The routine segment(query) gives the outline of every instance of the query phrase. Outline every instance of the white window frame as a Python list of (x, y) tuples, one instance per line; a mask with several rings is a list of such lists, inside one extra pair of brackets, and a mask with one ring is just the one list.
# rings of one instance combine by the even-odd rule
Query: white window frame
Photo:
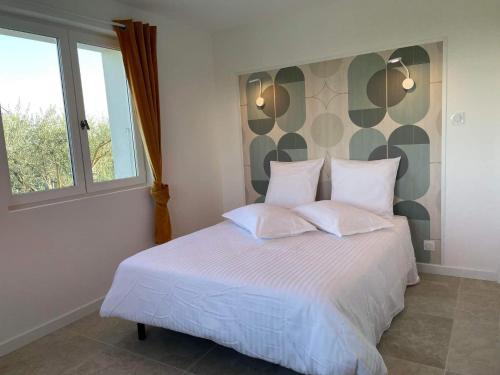
[(136, 160), (137, 176), (133, 177), (102, 182), (93, 182), (92, 171), (90, 161), (90, 153), (86, 131), (80, 128), (80, 123), (85, 117), (77, 52), (77, 42), (109, 48), (119, 49), (117, 39), (96, 33), (85, 33), (77, 31), (71, 27), (41, 23), (34, 20), (0, 14), (0, 28), (55, 38), (58, 42), (59, 64), (65, 110), (70, 154), (73, 171), (74, 186), (44, 191), (14, 194), (12, 190), (8, 160), (2, 121), (0, 117), (0, 178), (7, 180), (2, 182), (9, 187), (9, 206), (13, 207), (66, 199), (97, 192), (134, 187), (145, 186), (147, 182), (145, 157), (137, 125), (137, 121), (133, 121), (136, 152)]
[[(91, 164), (90, 150), (88, 140), (88, 131), (84, 129), (79, 128), (82, 147), (84, 169), (87, 192), (94, 192), (146, 184), (146, 174), (144, 152), (137, 123), (132, 117), (132, 125), (134, 129), (134, 133), (136, 168), (137, 176), (133, 177), (100, 182), (94, 182)], [(118, 40), (112, 37), (76, 31), (69, 31), (70, 50), (74, 79), (75, 93), (78, 112), (78, 117), (80, 121), (86, 119), (84, 102), (79, 63), (77, 45), (81, 43), (89, 45), (111, 49), (120, 50)], [(132, 103), (130, 101), (130, 108), (132, 114), (133, 112)]]

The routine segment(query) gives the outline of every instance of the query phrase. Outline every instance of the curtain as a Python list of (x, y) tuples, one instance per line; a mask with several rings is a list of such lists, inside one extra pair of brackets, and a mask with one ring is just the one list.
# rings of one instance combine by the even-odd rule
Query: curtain
[(168, 185), (162, 183), (162, 156), (158, 77), (156, 41), (157, 35), (156, 27), (130, 20), (119, 20), (114, 21), (123, 24), (126, 28), (114, 27), (118, 38), (135, 111), (138, 119), (141, 136), (152, 171), (154, 180), (151, 193), (155, 206), (154, 221), (155, 227), (154, 236), (156, 244), (165, 243), (171, 239), (171, 224), (167, 204), (169, 200), (169, 190)]

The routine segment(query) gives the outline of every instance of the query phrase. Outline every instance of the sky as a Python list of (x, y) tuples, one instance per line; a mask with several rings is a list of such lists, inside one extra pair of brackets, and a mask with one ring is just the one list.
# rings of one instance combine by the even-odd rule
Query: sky
[[(0, 29), (0, 105), (4, 108), (12, 108), (20, 101), (23, 109), (29, 106), (30, 112), (37, 112), (47, 108), (51, 105), (55, 105), (58, 110), (63, 111), (64, 106), (57, 45), (55, 39), (49, 38), (25, 39), (31, 34), (17, 33), (22, 37), (12, 36), (13, 32)], [(86, 117), (108, 117), (107, 104), (101, 54), (100, 52), (80, 48), (78, 54), (84, 89), (84, 97)]]

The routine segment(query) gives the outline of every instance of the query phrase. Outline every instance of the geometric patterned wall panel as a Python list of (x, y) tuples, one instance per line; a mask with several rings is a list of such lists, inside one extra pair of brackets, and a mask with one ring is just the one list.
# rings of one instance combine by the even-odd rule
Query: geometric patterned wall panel
[[(243, 134), (245, 181), (247, 203), (263, 201), (267, 191), (270, 175), (269, 164), (271, 160), (298, 161), (326, 157), (318, 189), (318, 199), (329, 199), (331, 191), (330, 157), (358, 160), (372, 160), (401, 156), (395, 190), (394, 213), (408, 217), (417, 261), (440, 264), (441, 260), (441, 153), (442, 69), (443, 59), (442, 42), (389, 50), (309, 64), (253, 73), (240, 76), (240, 99)], [(415, 87), (406, 92), (401, 85), (407, 74), (400, 64), (387, 64), (388, 60), (400, 56), (415, 82)], [(259, 109), (254, 103), (260, 92), (259, 84), (248, 82), (256, 78), (261, 79), (265, 106)], [(432, 252), (423, 250), (423, 242), (428, 239), (436, 240), (437, 250)]]

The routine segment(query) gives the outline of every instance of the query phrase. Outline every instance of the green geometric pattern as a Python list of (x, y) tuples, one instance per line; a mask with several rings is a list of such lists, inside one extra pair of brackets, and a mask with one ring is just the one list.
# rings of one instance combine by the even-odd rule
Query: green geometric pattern
[[(417, 260), (421, 262), (439, 263), (440, 257), (439, 248), (433, 253), (423, 250), (423, 241), (430, 239), (440, 241), (441, 142), (442, 78), (442, 42), (391, 50), (249, 74), (241, 78), (241, 91), (246, 97), (242, 107), (244, 150), (247, 202), (264, 201), (269, 182), (271, 161), (297, 161), (320, 158), (327, 159), (320, 177), (319, 198), (329, 199), (331, 182), (329, 158), (333, 157), (356, 160), (372, 160), (401, 157), (395, 188), (395, 213), (408, 217)], [(400, 56), (416, 86), (407, 92), (402, 86), (407, 71), (399, 64), (387, 64), (387, 60)], [(258, 84), (248, 82), (257, 78), (261, 79), (265, 106), (258, 109), (254, 102), (260, 94)]]

